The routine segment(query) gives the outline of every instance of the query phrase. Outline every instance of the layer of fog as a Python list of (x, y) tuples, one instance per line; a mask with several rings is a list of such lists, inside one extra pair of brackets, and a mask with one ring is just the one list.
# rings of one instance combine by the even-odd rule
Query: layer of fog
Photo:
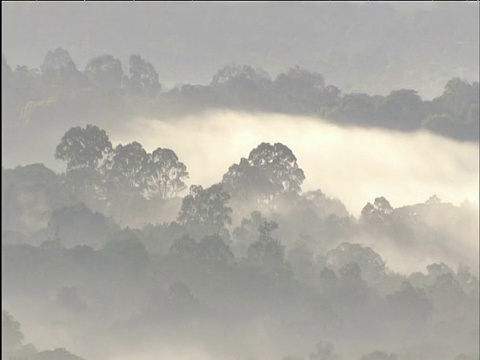
[(169, 122), (156, 119), (140, 118), (125, 124), (105, 127), (113, 144), (139, 141), (149, 152), (158, 147), (172, 148), (186, 165), (190, 174), (189, 183), (207, 186), (220, 181), (223, 175), (233, 163), (238, 163), (241, 157), (248, 157), (249, 152), (262, 142), (280, 142), (288, 146), (297, 157), (299, 166), (304, 170), (306, 178), (303, 187), (304, 191), (320, 189), (329, 196), (339, 198), (354, 216), (358, 216), (364, 205), (380, 196), (386, 197), (394, 208), (426, 201), (434, 193), (443, 200), (457, 205), (467, 200), (478, 205), (479, 191), (479, 149), (478, 144), (456, 142), (424, 132), (419, 132), (412, 134), (369, 129), (340, 127), (311, 118), (273, 114), (251, 114), (228, 111), (217, 111), (202, 115), (189, 116)]
[[(478, 206), (479, 156), (478, 144), (456, 142), (424, 132), (409, 134), (369, 129), (340, 127), (311, 118), (271, 114), (252, 114), (229, 111), (218, 111), (167, 121), (156, 119), (141, 118), (104, 127), (114, 145), (138, 141), (150, 152), (159, 146), (173, 149), (190, 172), (189, 184), (201, 184), (205, 186), (221, 181), (222, 176), (233, 163), (237, 163), (261, 142), (280, 142), (288, 146), (297, 157), (299, 166), (305, 171), (306, 180), (303, 186), (304, 191), (320, 188), (327, 196), (339, 198), (353, 215), (358, 216), (364, 205), (379, 196), (385, 196), (395, 208), (423, 202), (435, 193), (440, 199), (459, 205), (465, 198)], [(15, 297), (7, 299), (5, 306), (21, 323), (27, 339), (42, 349), (62, 346), (87, 359), (192, 359), (231, 358), (231, 349), (244, 348), (248, 355), (279, 359), (286, 353), (308, 353), (315, 345), (292, 334), (275, 334), (267, 320), (261, 319), (234, 330), (210, 328), (190, 328), (177, 339), (128, 333), (129, 340), (122, 344), (112, 330), (115, 325), (97, 324), (90, 318), (61, 315), (49, 304), (32, 304), (32, 300), (22, 301)], [(382, 245), (377, 239), (361, 238), (355, 239), (370, 246), (384, 258), (391, 269), (408, 273), (415, 270), (425, 271), (424, 265), (442, 260), (453, 266), (457, 265), (440, 257), (451, 253), (452, 258), (465, 259), (465, 254), (469, 254), (471, 262), (478, 264), (478, 243), (463, 243), (460, 237), (451, 238), (443, 253), (435, 253), (425, 248), (412, 257), (412, 249), (399, 251), (386, 242)], [(352, 350), (337, 340), (335, 345), (346, 355), (346, 349), (364, 354), (374, 349)], [(62, 326), (70, 321), (73, 328), (66, 329)], [(198, 342), (182, 341), (189, 336)], [(59, 143), (60, 138), (51, 144)]]

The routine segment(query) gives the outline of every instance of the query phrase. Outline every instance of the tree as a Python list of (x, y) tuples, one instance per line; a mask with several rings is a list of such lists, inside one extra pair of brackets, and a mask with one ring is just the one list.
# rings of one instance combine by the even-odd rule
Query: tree
[(49, 84), (58, 85), (76, 86), (85, 82), (83, 75), (79, 72), (68, 51), (60, 47), (52, 51), (48, 51), (48, 52), (41, 67), (42, 76), (45, 83)]
[(20, 323), (14, 320), (13, 316), (6, 311), (2, 311), (2, 358), (6, 358), (11, 355), (15, 354), (22, 347), (24, 336), (20, 329)]
[(264, 107), (267, 93), (271, 85), (271, 80), (268, 74), (264, 71), (260, 70), (244, 65), (228, 65), (216, 73), (213, 78), (210, 85), (221, 98), (226, 98), (227, 105), (254, 108)]
[(122, 66), (120, 60), (115, 58), (110, 55), (103, 55), (91, 59), (86, 66), (85, 73), (90, 82), (96, 86), (109, 89), (117, 89), (121, 87), (121, 84), (123, 75)]
[(324, 77), (318, 73), (310, 71), (297, 65), (294, 67), (289, 69), (286, 73), (282, 73), (277, 76), (273, 84), (276, 94), (277, 101), (281, 101), (276, 105), (286, 110), (297, 110), (303, 112), (310, 112), (314, 112), (316, 110), (317, 104), (325, 87)]
[(390, 216), (393, 212), (393, 208), (385, 197), (379, 197), (375, 199), (373, 206), (370, 202), (362, 209), (361, 214), (361, 219), (367, 223), (378, 224), (383, 224), (387, 222), (390, 218)]
[(312, 207), (316, 214), (321, 218), (325, 218), (333, 214), (339, 217), (348, 217), (349, 215), (347, 210), (344, 204), (340, 200), (335, 198), (334, 199), (327, 197), (320, 189), (312, 191), (309, 191), (302, 194), (302, 200), (304, 200), (305, 206)]
[(440, 114), (432, 114), (425, 118), (422, 122), (422, 127), (433, 132), (446, 136), (451, 136), (458, 133), (459, 124), (454, 120), (452, 116), (446, 113)]
[(301, 67), (297, 65), (288, 70), (287, 73), (283, 73), (279, 74), (275, 80), (274, 85), (277, 88), (282, 88), (287, 89), (290, 93), (299, 95), (304, 94), (309, 92), (313, 89), (325, 89), (325, 84), (324, 77), (320, 74)]
[(145, 166), (148, 160), (148, 156), (142, 145), (137, 142), (133, 142), (126, 145), (119, 144), (115, 149), (112, 159), (106, 164), (107, 172), (107, 176), (109, 183), (109, 187), (113, 186), (116, 189), (123, 191), (141, 191), (143, 174)]
[(303, 243), (300, 243), (295, 246), (289, 249), (287, 257), (288, 261), (291, 265), (293, 272), (296, 276), (297, 280), (305, 283), (309, 283), (313, 278), (315, 270), (314, 254), (307, 244)]
[(338, 122), (368, 125), (373, 125), (376, 121), (376, 116), (375, 112), (377, 104), (375, 98), (363, 93), (352, 93), (350, 94), (345, 94), (338, 103), (329, 110), (325, 112), (325, 116)]
[(167, 199), (175, 196), (186, 188), (184, 181), (189, 175), (184, 164), (180, 162), (174, 151), (167, 149), (158, 148), (148, 157), (143, 174), (143, 193), (145, 197), (149, 199), (154, 197), (158, 197), (161, 199)]
[(198, 302), (192, 294), (189, 288), (182, 282), (176, 282), (169, 286), (167, 295), (165, 303), (166, 310), (168, 311), (167, 315), (174, 316), (174, 320), (177, 321), (183, 317), (188, 318), (193, 315), (198, 310), (199, 306)]
[(284, 266), (285, 249), (278, 240), (273, 238), (271, 234), (274, 230), (278, 229), (278, 224), (273, 221), (267, 221), (260, 225), (259, 230), (260, 236), (259, 234), (258, 240), (250, 245), (247, 251), (247, 258), (253, 263), (272, 269), (280, 268)]
[(327, 267), (325, 267), (321, 270), (320, 275), (320, 288), (323, 296), (326, 297), (332, 297), (334, 296), (337, 289), (338, 282), (338, 278), (336, 273), (331, 269)]
[(275, 196), (281, 194), (297, 194), (300, 192), (302, 183), (305, 178), (303, 170), (298, 167), (297, 160), (292, 151), (286, 146), (280, 143), (276, 143), (272, 145), (269, 143), (261, 143), (258, 147), (252, 150), (249, 155), (248, 159), (242, 158), (239, 164), (232, 165), (224, 176), (222, 181), (227, 191), (235, 197), (242, 199), (246, 199), (258, 196), (259, 200), (267, 203), (271, 203)]
[(78, 168), (69, 170), (65, 175), (62, 174), (64, 184), (69, 190), (76, 200), (80, 201), (86, 204), (89, 208), (97, 210), (105, 210), (106, 191), (104, 174), (101, 173), (101, 169), (89, 168), (84, 168)]
[(67, 246), (72, 246), (80, 244), (99, 245), (106, 241), (107, 235), (112, 228), (111, 223), (106, 219), (104, 215), (98, 212), (93, 212), (83, 203), (78, 203), (74, 205), (56, 209), (52, 212), (48, 226), (50, 230), (56, 229), (60, 238), (65, 241)]
[(191, 236), (187, 235), (183, 235), (183, 236), (174, 240), (169, 250), (169, 256), (178, 261), (192, 261), (196, 259), (198, 251), (197, 244)]
[(216, 184), (204, 190), (202, 186), (191, 185), (190, 190), (190, 194), (184, 197), (178, 217), (180, 224), (185, 226), (199, 238), (208, 235), (219, 234), (225, 236), (227, 231), (225, 225), (231, 223), (231, 217), (232, 209), (226, 205), (231, 196), (227, 192), (223, 191), (223, 186), (220, 184)]
[(204, 265), (211, 266), (225, 266), (231, 262), (235, 258), (229, 247), (219, 235), (215, 234), (202, 238), (198, 244), (198, 255), (199, 259)]
[(246, 253), (248, 246), (258, 238), (259, 232), (259, 227), (268, 220), (264, 217), (263, 217), (261, 213), (257, 211), (252, 211), (249, 218), (243, 218), (240, 225), (233, 230), (234, 249), (237, 256)]
[(349, 262), (339, 269), (339, 293), (340, 297), (339, 299), (347, 309), (361, 308), (367, 304), (369, 288), (366, 282), (362, 277), (362, 272), (360, 266), (354, 262)]
[(153, 65), (149, 62), (145, 60), (139, 55), (131, 55), (129, 59), (129, 66), (130, 76), (127, 82), (127, 86), (129, 90), (136, 94), (143, 95), (153, 96), (161, 90), (161, 86), (159, 82), (159, 78), (158, 74)]
[(223, 68), (216, 73), (212, 79), (211, 84), (213, 86), (218, 86), (226, 84), (231, 84), (240, 81), (241, 79), (249, 81), (254, 84), (257, 83), (264, 83), (269, 81), (269, 74), (261, 70), (256, 70), (250, 66), (244, 65), (228, 65)]
[(102, 253), (111, 258), (120, 260), (121, 262), (130, 264), (132, 268), (139, 267), (149, 261), (149, 254), (145, 247), (139, 239), (136, 232), (128, 228), (127, 228), (112, 235), (111, 239), (101, 250)]
[(388, 96), (382, 99), (377, 110), (377, 116), (382, 119), (382, 124), (395, 128), (410, 131), (415, 130), (419, 128), (422, 120), (426, 115), (425, 106), (421, 98), (415, 90), (407, 89), (393, 90)]
[(427, 129), (442, 135), (464, 140), (478, 140), (478, 136), (480, 123), (478, 115), (479, 101), (479, 82), (469, 83), (458, 78), (455, 78), (448, 81), (441, 96), (432, 100), (429, 113), (422, 122), (422, 126)]
[(143, 244), (138, 238), (136, 232), (127, 228), (112, 235), (111, 239), (99, 252), (108, 268), (114, 282), (112, 285), (120, 292), (126, 295), (135, 291), (139, 291), (144, 287), (147, 280), (146, 273), (150, 263), (150, 255)]
[(65, 133), (61, 140), (60, 144), (56, 147), (55, 158), (67, 162), (67, 172), (74, 169), (84, 168), (93, 169), (98, 169), (100, 160), (105, 159), (112, 151), (112, 145), (106, 132), (97, 126), (88, 124), (85, 128), (77, 127), (72, 128)]
[(438, 98), (434, 99), (434, 103), (441, 113), (446, 112), (458, 121), (465, 120), (472, 103), (473, 104), (479, 104), (479, 83), (475, 82), (471, 84), (458, 78), (455, 78), (448, 81), (445, 86), (443, 94)]
[(385, 276), (386, 270), (385, 262), (383, 260), (375, 251), (368, 247), (364, 247), (360, 244), (342, 243), (335, 248), (327, 253), (327, 263), (329, 267), (338, 270), (350, 263), (356, 263), (360, 268), (364, 279), (373, 284), (377, 284), (383, 280)]
[(42, 164), (33, 164), (25, 166), (19, 166), (14, 169), (8, 169), (2, 172), (2, 224), (4, 230), (10, 229), (23, 232), (27, 234), (45, 227), (53, 210), (72, 204), (72, 195), (62, 183), (60, 177)]

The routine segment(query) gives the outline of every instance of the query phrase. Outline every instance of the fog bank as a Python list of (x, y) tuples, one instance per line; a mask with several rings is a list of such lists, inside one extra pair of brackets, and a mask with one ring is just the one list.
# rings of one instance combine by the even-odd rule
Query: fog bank
[(222, 176), (233, 163), (238, 163), (241, 157), (248, 157), (249, 152), (261, 142), (280, 142), (288, 146), (296, 155), (300, 167), (304, 170), (306, 178), (303, 187), (305, 191), (319, 188), (329, 196), (339, 198), (353, 215), (358, 216), (364, 205), (378, 196), (385, 196), (394, 207), (421, 202), (435, 194), (445, 201), (457, 204), (467, 200), (478, 205), (479, 191), (479, 144), (457, 142), (425, 132), (412, 134), (373, 129), (340, 127), (311, 118), (276, 114), (252, 114), (227, 111), (217, 111), (201, 115), (189, 116), (173, 121), (164, 121), (156, 119), (140, 118), (122, 125), (106, 129), (113, 144), (139, 141), (149, 152), (158, 147), (172, 148), (186, 165), (190, 174), (189, 184), (201, 184), (206, 186), (222, 180)]

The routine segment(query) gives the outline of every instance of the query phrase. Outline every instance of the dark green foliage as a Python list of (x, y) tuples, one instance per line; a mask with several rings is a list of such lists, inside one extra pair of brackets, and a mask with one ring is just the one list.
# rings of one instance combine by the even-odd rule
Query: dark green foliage
[(427, 321), (432, 316), (433, 310), (432, 302), (423, 289), (414, 287), (408, 282), (404, 282), (401, 288), (392, 295), (388, 295), (386, 299), (388, 305), (389, 313), (400, 328), (399, 322), (407, 326), (410, 331), (420, 331), (424, 329)]

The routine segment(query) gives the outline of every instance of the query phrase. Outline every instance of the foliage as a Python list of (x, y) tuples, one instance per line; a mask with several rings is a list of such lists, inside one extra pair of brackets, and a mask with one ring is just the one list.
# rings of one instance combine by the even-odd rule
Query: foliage
[(192, 185), (190, 188), (190, 194), (184, 197), (180, 211), (178, 215), (178, 221), (183, 225), (193, 230), (195, 234), (204, 235), (210, 234), (211, 235), (216, 234), (225, 235), (225, 225), (231, 224), (231, 217), (232, 209), (226, 205), (230, 198), (229, 194), (223, 190), (222, 184), (216, 184), (205, 189), (200, 185)]
[(262, 143), (250, 152), (248, 159), (242, 158), (239, 164), (232, 165), (223, 177), (222, 183), (225, 185), (225, 189), (235, 197), (242, 199), (248, 199), (254, 197), (261, 199), (268, 204), (272, 202), (277, 195), (282, 194), (298, 194), (301, 189), (301, 185), (305, 177), (302, 169), (298, 166), (296, 157), (288, 147), (280, 143), (276, 143), (272, 145), (268, 143)]
[(111, 152), (112, 148), (109, 138), (105, 131), (94, 125), (87, 125), (85, 128), (75, 127), (66, 132), (56, 149), (55, 158), (62, 160), (67, 162), (67, 171), (74, 169), (83, 168), (93, 169), (99, 167), (99, 161), (105, 158)]
[(121, 88), (123, 75), (122, 66), (120, 60), (116, 59), (111, 55), (102, 55), (89, 60), (85, 70), (85, 74), (90, 82), (96, 86), (108, 89), (117, 89)]

